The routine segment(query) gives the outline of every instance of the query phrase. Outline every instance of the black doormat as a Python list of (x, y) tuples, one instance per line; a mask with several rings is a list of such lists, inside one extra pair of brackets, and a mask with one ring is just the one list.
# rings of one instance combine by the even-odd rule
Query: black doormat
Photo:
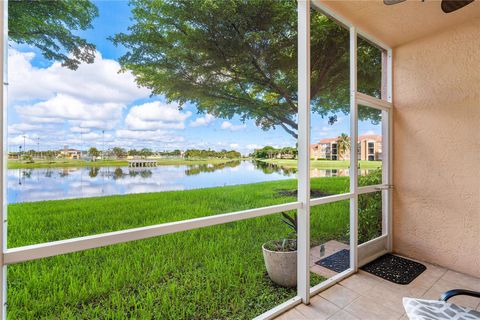
[(372, 274), (397, 284), (406, 285), (413, 281), (418, 276), (424, 271), (426, 270), (426, 266), (420, 263), (407, 259), (390, 254), (386, 254), (365, 265), (361, 269)]
[(350, 264), (350, 259), (349, 250), (347, 249), (343, 249), (331, 255), (321, 259), (314, 263), (318, 265), (329, 269), (338, 273), (340, 273), (348, 269)]

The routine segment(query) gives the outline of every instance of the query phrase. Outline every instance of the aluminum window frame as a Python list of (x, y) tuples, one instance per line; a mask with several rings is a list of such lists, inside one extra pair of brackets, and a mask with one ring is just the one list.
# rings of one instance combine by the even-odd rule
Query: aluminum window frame
[[(298, 243), (297, 296), (258, 316), (257, 319), (270, 319), (301, 303), (308, 303), (311, 296), (316, 294), (356, 272), (358, 267), (373, 257), (383, 254), (385, 250), (374, 250), (370, 256), (359, 261), (358, 249), (367, 248), (381, 241), (387, 241), (387, 251), (391, 251), (392, 246), (391, 229), (391, 211), (392, 155), (391, 151), (392, 135), (392, 49), (374, 37), (356, 27), (352, 23), (323, 4), (321, 0), (298, 0), (298, 13), (298, 104), (299, 108), (298, 119), (298, 191), (297, 201), (284, 204), (179, 221), (86, 236), (7, 249), (7, 192), (6, 176), (8, 149), (6, 130), (7, 126), (8, 44), (8, 1), (0, 2), (0, 9), (2, 13), (0, 48), (2, 55), (0, 66), (2, 77), (2, 86), (0, 90), (0, 98), (3, 107), (0, 120), (3, 149), (3, 155), (1, 159), (2, 199), (2, 224), (0, 237), (2, 252), (0, 259), (2, 270), (0, 277), (0, 319), (6, 319), (7, 298), (6, 293), (7, 284), (6, 271), (8, 265), (69, 253), (75, 252), (143, 239), (263, 216), (297, 209), (299, 222)], [(350, 136), (353, 142), (357, 140), (358, 104), (362, 104), (382, 111), (382, 118), (388, 119), (382, 125), (382, 134), (387, 140), (382, 145), (384, 159), (382, 169), (382, 184), (364, 187), (358, 187), (358, 171), (355, 166), (350, 165), (350, 192), (321, 198), (310, 199), (310, 18), (310, 10), (312, 6), (349, 29), (350, 38)], [(311, 288), (309, 282), (310, 207), (350, 199), (350, 222), (351, 268)], [(385, 99), (379, 99), (357, 92), (357, 35), (359, 35), (386, 51), (386, 90)], [(386, 234), (361, 245), (357, 246), (358, 195), (382, 190)], [(357, 143), (353, 143), (350, 151), (351, 163), (358, 163)]]

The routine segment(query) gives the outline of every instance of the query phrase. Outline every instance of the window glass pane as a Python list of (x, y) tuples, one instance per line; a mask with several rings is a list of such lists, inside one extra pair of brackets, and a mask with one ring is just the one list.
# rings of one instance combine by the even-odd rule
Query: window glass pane
[(381, 99), (381, 97), (385, 99), (386, 93), (386, 81), (384, 68), (386, 68), (386, 51), (380, 48), (369, 41), (366, 40), (361, 37), (357, 37), (357, 83), (358, 91), (365, 94)]
[(310, 268), (312, 275), (311, 285), (313, 286), (339, 273), (344, 271), (350, 267), (350, 219), (349, 208), (350, 200), (345, 200), (332, 203), (311, 207), (311, 237), (310, 260)]
[(349, 81), (349, 31), (335, 21), (315, 9), (312, 8), (311, 21), (311, 126), (310, 167), (312, 198), (317, 198), (334, 194), (349, 192), (350, 142), (350, 130)]
[[(281, 220), (280, 214), (267, 216), (227, 224), (162, 236), (155, 238), (64, 255), (8, 266), (8, 318), (15, 319), (188, 319), (250, 319), (295, 296), (296, 287), (285, 288), (273, 283), (267, 274), (261, 245), (269, 241), (290, 238), (290, 230)], [(297, 277), (295, 268), (292, 276)], [(279, 271), (285, 271), (275, 265)]]
[(382, 130), (382, 111), (377, 109), (359, 105), (358, 108), (358, 140), (357, 144), (359, 176), (359, 186), (382, 184), (383, 143)]
[(378, 237), (382, 235), (382, 192), (377, 192), (362, 194), (358, 196), (358, 243), (360, 244), (368, 241)]
[[(84, 1), (75, 6), (59, 7), (52, 1), (9, 2), (9, 42), (8, 161), (9, 247), (56, 240), (241, 210), (294, 201), (296, 197), (297, 73), (297, 15), (295, 2), (269, 0), (256, 2), (234, 1), (227, 8), (211, 1), (192, 10), (192, 2), (153, 1)], [(61, 48), (46, 44), (44, 37), (56, 35), (38, 34), (38, 30), (49, 30), (60, 27), (59, 33), (78, 42), (72, 48), (51, 40)], [(78, 31), (70, 20), (79, 16), (87, 22)], [(51, 26), (52, 19), (43, 19), (46, 11), (58, 16), (59, 25)], [(41, 21), (40, 25), (24, 25), (24, 21)], [(279, 166), (276, 160), (289, 162), (286, 166)]]

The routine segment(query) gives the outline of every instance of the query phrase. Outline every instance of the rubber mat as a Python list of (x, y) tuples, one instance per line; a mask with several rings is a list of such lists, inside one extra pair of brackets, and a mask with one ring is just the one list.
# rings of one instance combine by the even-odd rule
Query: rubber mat
[(323, 267), (327, 268), (338, 273), (342, 272), (348, 269), (350, 264), (350, 259), (349, 250), (347, 249), (343, 249), (333, 254), (321, 259), (314, 263), (316, 264)]
[(426, 266), (420, 263), (404, 258), (390, 254), (386, 254), (365, 265), (361, 269), (372, 274), (397, 284), (405, 285), (411, 282), (423, 272), (426, 270)]

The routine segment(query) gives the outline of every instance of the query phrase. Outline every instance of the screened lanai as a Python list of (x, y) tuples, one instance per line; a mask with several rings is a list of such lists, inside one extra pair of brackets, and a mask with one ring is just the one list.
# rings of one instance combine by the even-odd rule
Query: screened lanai
[[(255, 122), (265, 130), (286, 127), (292, 147), (271, 156), (275, 148), (265, 149), (266, 159), (257, 159), (255, 152), (234, 159), (239, 163), (219, 161), (186, 167), (185, 176), (225, 169), (259, 170), (272, 174), (285, 162), (282, 173), (289, 181), (268, 179), (250, 184), (241, 176), (231, 183), (206, 184), (203, 188), (150, 189), (143, 187), (127, 196), (102, 193), (101, 198), (44, 199), (26, 204), (9, 202), (8, 189), (25, 181), (25, 172), (9, 180), (9, 164), (40, 160), (23, 159), (21, 138), (12, 153), (8, 103), (15, 71), (8, 62), (20, 56), (9, 53), (8, 6), (2, 1), (2, 99), (3, 103), (2, 214), (2, 318), (29, 316), (48, 317), (53, 314), (91, 318), (96, 316), (196, 318), (321, 319), (399, 319), (406, 316), (402, 303), (404, 297), (435, 299), (450, 289), (480, 290), (480, 203), (478, 125), (480, 121), (480, 37), (480, 3), (476, 1), (450, 14), (441, 13), (439, 1), (408, 1), (389, 6), (381, 1), (341, 1), (301, 0), (291, 8), (272, 8), (270, 19), (277, 24), (282, 10), (296, 16), (275, 41), (260, 41), (271, 29), (252, 18), (259, 9), (245, 1), (230, 11), (215, 6), (203, 11), (181, 11), (175, 2), (159, 1), (171, 5), (165, 13), (178, 12), (196, 23), (179, 24), (146, 2), (134, 12), (143, 14), (130, 35), (123, 34), (114, 40), (132, 51), (119, 59), (119, 66), (156, 94), (166, 88), (169, 100), (195, 101), (207, 110), (207, 117), (177, 127), (206, 127), (215, 119), (222, 119), (214, 138), (235, 134), (252, 124), (233, 124), (239, 103), (251, 103)], [(391, 283), (360, 269), (388, 253), (424, 264), (426, 270), (406, 286)], [(179, 27), (161, 40), (178, 37), (151, 63), (154, 34), (143, 33), (142, 22), (157, 15), (163, 24)], [(172, 108), (130, 113), (146, 127), (156, 120), (166, 124), (160, 131), (173, 125), (157, 115), (182, 113), (183, 122), (194, 112)], [(176, 51), (191, 32), (197, 38), (203, 31), (225, 33), (224, 43), (208, 42), (199, 54), (192, 40), (188, 53)], [(283, 239), (281, 253), (293, 253), (295, 265), (267, 262), (270, 240)], [(214, 78), (215, 89), (179, 83), (164, 70), (174, 70), (196, 85)], [(215, 100), (228, 89), (237, 88), (242, 100), (220, 100)], [(154, 161), (159, 167), (171, 155), (155, 157), (142, 155), (127, 161)], [(452, 302), (478, 311), (480, 300), (455, 298)], [(128, 174), (109, 168), (101, 178), (122, 181)], [(219, 25), (210, 26), (208, 11), (225, 12)], [(111, 148), (133, 130), (121, 128), (111, 139)], [(272, 275), (274, 269), (294, 283), (283, 287)], [(293, 108), (283, 122), (273, 122), (280, 108)], [(101, 128), (92, 140), (105, 149), (105, 129)], [(271, 47), (283, 53), (272, 61), (267, 58)], [(78, 153), (82, 154), (85, 133), (79, 131)], [(248, 18), (245, 25), (229, 19), (243, 14)], [(236, 68), (246, 61), (254, 66), (243, 73)], [(244, 78), (258, 78), (259, 74), (272, 81), (246, 82)], [(177, 53), (180, 64), (160, 58)], [(166, 170), (155, 179), (175, 179)], [(295, 250), (283, 248), (291, 238), (295, 241)], [(343, 161), (340, 167), (324, 166), (329, 161)], [(243, 41), (256, 44), (238, 48), (233, 44)], [(159, 71), (162, 89), (154, 88)], [(64, 168), (59, 176), (75, 175)], [(94, 78), (79, 78), (78, 86)], [(38, 72), (46, 66), (29, 65)], [(136, 178), (150, 173), (128, 173)], [(15, 113), (27, 104), (15, 104)], [(36, 97), (31, 104), (47, 103)], [(277, 88), (286, 85), (291, 95)], [(97, 178), (98, 171), (91, 169), (91, 178)], [(222, 43), (234, 49), (221, 51)], [(66, 118), (65, 123), (86, 119)], [(323, 38), (325, 34), (337, 35), (334, 39)], [(234, 54), (244, 48), (246, 56)], [(263, 54), (256, 62), (255, 50)], [(23, 131), (23, 153), (27, 135)], [(294, 60), (295, 68), (284, 67)], [(139, 132), (155, 132), (144, 127)], [(217, 70), (214, 59), (222, 62)], [(287, 45), (294, 39), (295, 49)], [(105, 160), (104, 149), (98, 159)], [(198, 133), (197, 140), (208, 138)]]

